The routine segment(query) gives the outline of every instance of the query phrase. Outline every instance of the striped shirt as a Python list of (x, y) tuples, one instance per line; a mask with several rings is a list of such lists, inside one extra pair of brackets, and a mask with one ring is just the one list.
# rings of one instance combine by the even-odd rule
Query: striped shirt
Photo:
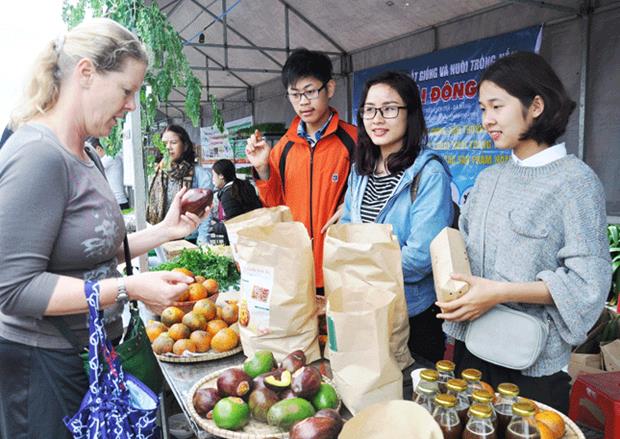
[(373, 223), (400, 181), (404, 173), (404, 170), (398, 173), (379, 177), (371, 174), (368, 178), (368, 182), (361, 202), (360, 212), (363, 223)]

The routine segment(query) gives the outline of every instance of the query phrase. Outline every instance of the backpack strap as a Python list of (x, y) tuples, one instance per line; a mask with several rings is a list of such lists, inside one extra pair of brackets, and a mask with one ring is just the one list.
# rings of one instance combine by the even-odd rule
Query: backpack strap
[(94, 163), (95, 165), (107, 180), (104, 168), (100, 158), (92, 147), (86, 144), (85, 148), (85, 152)]
[(353, 160), (356, 144), (352, 137), (347, 133), (345, 129), (340, 126), (339, 125), (335, 133), (336, 135), (348, 151), (351, 163)]
[(289, 140), (285, 145), (281, 154), (279, 164), (279, 168), (281, 180), (282, 191), (284, 194), (285, 188), (285, 173), (287, 156), (295, 142)]

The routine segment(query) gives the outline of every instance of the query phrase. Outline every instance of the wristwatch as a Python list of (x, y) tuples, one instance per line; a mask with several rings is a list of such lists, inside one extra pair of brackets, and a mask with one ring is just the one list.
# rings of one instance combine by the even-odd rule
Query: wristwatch
[(117, 279), (117, 290), (116, 303), (122, 304), (126, 304), (129, 300), (129, 298), (125, 283), (125, 279), (124, 277), (120, 277), (118, 278)]

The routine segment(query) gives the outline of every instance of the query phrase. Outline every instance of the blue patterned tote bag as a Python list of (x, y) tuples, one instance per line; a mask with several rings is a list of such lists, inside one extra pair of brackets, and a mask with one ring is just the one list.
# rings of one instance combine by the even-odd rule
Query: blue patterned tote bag
[[(75, 439), (146, 439), (159, 437), (159, 430), (156, 423), (156, 415), (158, 404), (158, 398), (148, 387), (132, 375), (124, 372), (120, 360), (107, 336), (99, 307), (100, 284), (89, 280), (84, 287), (89, 308), (89, 389), (83, 399), (79, 411), (71, 418), (67, 417), (63, 420)], [(105, 372), (102, 360), (109, 366)]]

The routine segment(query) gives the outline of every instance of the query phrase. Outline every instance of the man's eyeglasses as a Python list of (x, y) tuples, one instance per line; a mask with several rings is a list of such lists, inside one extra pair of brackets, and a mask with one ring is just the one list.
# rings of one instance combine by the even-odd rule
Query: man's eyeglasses
[(327, 83), (328, 82), (324, 82), (320, 88), (316, 89), (305, 90), (304, 92), (289, 92), (287, 93), (289, 100), (297, 102), (301, 100), (302, 96), (309, 100), (313, 100), (318, 98), (320, 91), (326, 87)]
[(378, 111), (384, 119), (392, 119), (398, 117), (400, 109), (404, 109), (408, 107), (404, 106), (386, 106), (384, 107), (363, 107), (359, 109), (359, 112), (362, 118), (362, 119), (369, 120), (374, 119)]

